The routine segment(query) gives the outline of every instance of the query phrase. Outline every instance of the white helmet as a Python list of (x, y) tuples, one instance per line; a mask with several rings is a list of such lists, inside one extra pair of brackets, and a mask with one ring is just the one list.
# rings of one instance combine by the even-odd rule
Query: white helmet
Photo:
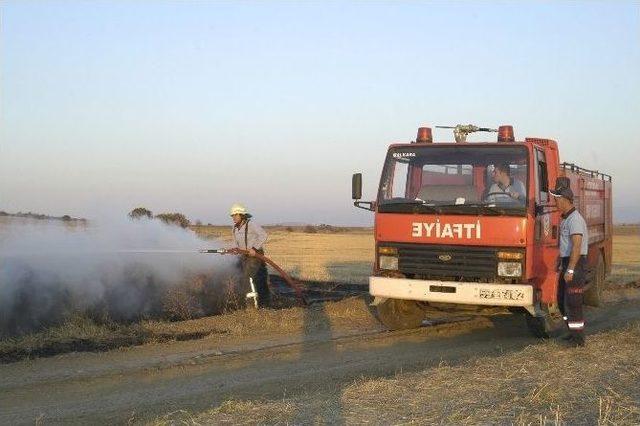
[(236, 214), (247, 215), (248, 213), (247, 209), (242, 205), (238, 203), (231, 205), (230, 211), (230, 215), (232, 216)]

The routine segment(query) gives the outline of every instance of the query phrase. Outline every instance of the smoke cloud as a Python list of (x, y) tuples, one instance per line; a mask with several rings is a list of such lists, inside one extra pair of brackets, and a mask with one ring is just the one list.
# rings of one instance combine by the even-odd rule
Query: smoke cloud
[(199, 239), (194, 232), (153, 220), (129, 220), (82, 224), (45, 221), (14, 220), (0, 224), (0, 335), (15, 335), (60, 322), (76, 313), (88, 313), (92, 316), (124, 321), (142, 318), (186, 318), (209, 314), (219, 310), (223, 283), (232, 281), (236, 271), (236, 257), (199, 254), (196, 250), (207, 247), (220, 247), (220, 243)]

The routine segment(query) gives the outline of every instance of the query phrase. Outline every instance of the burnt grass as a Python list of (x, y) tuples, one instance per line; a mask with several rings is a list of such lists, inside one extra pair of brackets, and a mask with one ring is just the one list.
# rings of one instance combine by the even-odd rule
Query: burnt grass
[(189, 320), (231, 311), (244, 307), (245, 299), (239, 295), (243, 292), (238, 288), (235, 270), (220, 274), (184, 276), (181, 282), (169, 284), (160, 280), (149, 270), (133, 266), (125, 275), (126, 281), (105, 285), (103, 294), (89, 303), (78, 293), (53, 280), (43, 281), (25, 266), (12, 288), (12, 302), (0, 311), (0, 362), (5, 363), (28, 358), (45, 357), (67, 352), (102, 351), (154, 342), (200, 339), (212, 333), (225, 333), (216, 329), (195, 332), (154, 330), (144, 326), (147, 321), (171, 322)]
[(42, 357), (48, 357), (63, 353), (72, 352), (96, 352), (143, 344), (151, 341), (151, 333), (136, 333), (131, 335), (113, 335), (106, 339), (96, 339), (91, 337), (79, 338), (69, 338), (61, 340), (57, 340), (45, 341), (41, 346), (33, 347), (25, 347), (19, 346), (0, 350), (0, 363), (9, 363), (27, 359)]
[[(243, 291), (237, 285), (237, 277), (234, 273), (185, 277), (182, 282), (169, 286), (154, 280), (152, 275), (146, 275), (138, 271), (132, 271), (127, 282), (105, 292), (102, 298), (84, 308), (76, 295), (55, 285), (41, 287), (26, 274), (20, 285), (20, 290), (11, 309), (0, 312), (0, 364), (73, 352), (98, 352), (150, 343), (195, 340), (214, 334), (229, 334), (228, 330), (209, 326), (205, 329), (186, 330), (178, 325), (182, 322), (241, 310), (247, 307)], [(295, 299), (274, 295), (271, 308), (280, 309), (296, 305)]]
[(6, 303), (0, 311), (0, 339), (12, 338), (40, 331), (63, 324), (70, 319), (78, 315), (83, 316), (99, 324), (108, 325), (112, 323), (130, 324), (145, 320), (161, 320), (176, 321), (192, 319), (216, 314), (241, 306), (240, 290), (234, 273), (204, 275), (185, 275), (182, 281), (177, 283), (168, 283), (161, 280), (149, 269), (134, 265), (125, 272), (123, 281), (111, 282), (105, 279), (101, 296), (88, 301), (80, 290), (71, 289), (61, 282), (48, 278), (44, 280), (32, 272), (28, 267), (24, 266), (17, 281), (12, 284), (11, 303)]
[(171, 341), (183, 341), (200, 339), (212, 334), (227, 334), (224, 330), (213, 329), (206, 331), (178, 332), (155, 332), (138, 324), (125, 325), (114, 323), (100, 325), (85, 317), (77, 317), (62, 325), (41, 333), (36, 333), (18, 338), (6, 340), (0, 344), (0, 363), (9, 363), (31, 358), (47, 357), (70, 352), (98, 352), (155, 342), (156, 343)]

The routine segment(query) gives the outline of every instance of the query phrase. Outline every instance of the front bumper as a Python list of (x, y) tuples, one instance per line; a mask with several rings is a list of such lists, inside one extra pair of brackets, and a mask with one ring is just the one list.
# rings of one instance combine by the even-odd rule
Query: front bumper
[(379, 298), (387, 298), (433, 302), (472, 305), (507, 306), (523, 307), (531, 309), (534, 303), (533, 298), (533, 286), (524, 284), (510, 284), (459, 282), (428, 280), (420, 280), (400, 278), (369, 277), (369, 288), (370, 294)]

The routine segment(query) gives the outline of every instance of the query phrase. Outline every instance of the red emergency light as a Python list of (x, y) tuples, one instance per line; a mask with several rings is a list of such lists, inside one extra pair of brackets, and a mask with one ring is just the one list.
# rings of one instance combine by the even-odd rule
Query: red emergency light
[(514, 135), (513, 126), (509, 125), (502, 125), (504, 126), (499, 126), (498, 131), (498, 142), (514, 142), (515, 140)]
[(433, 142), (432, 133), (432, 129), (428, 127), (419, 127), (416, 139), (416, 143), (431, 143)]

